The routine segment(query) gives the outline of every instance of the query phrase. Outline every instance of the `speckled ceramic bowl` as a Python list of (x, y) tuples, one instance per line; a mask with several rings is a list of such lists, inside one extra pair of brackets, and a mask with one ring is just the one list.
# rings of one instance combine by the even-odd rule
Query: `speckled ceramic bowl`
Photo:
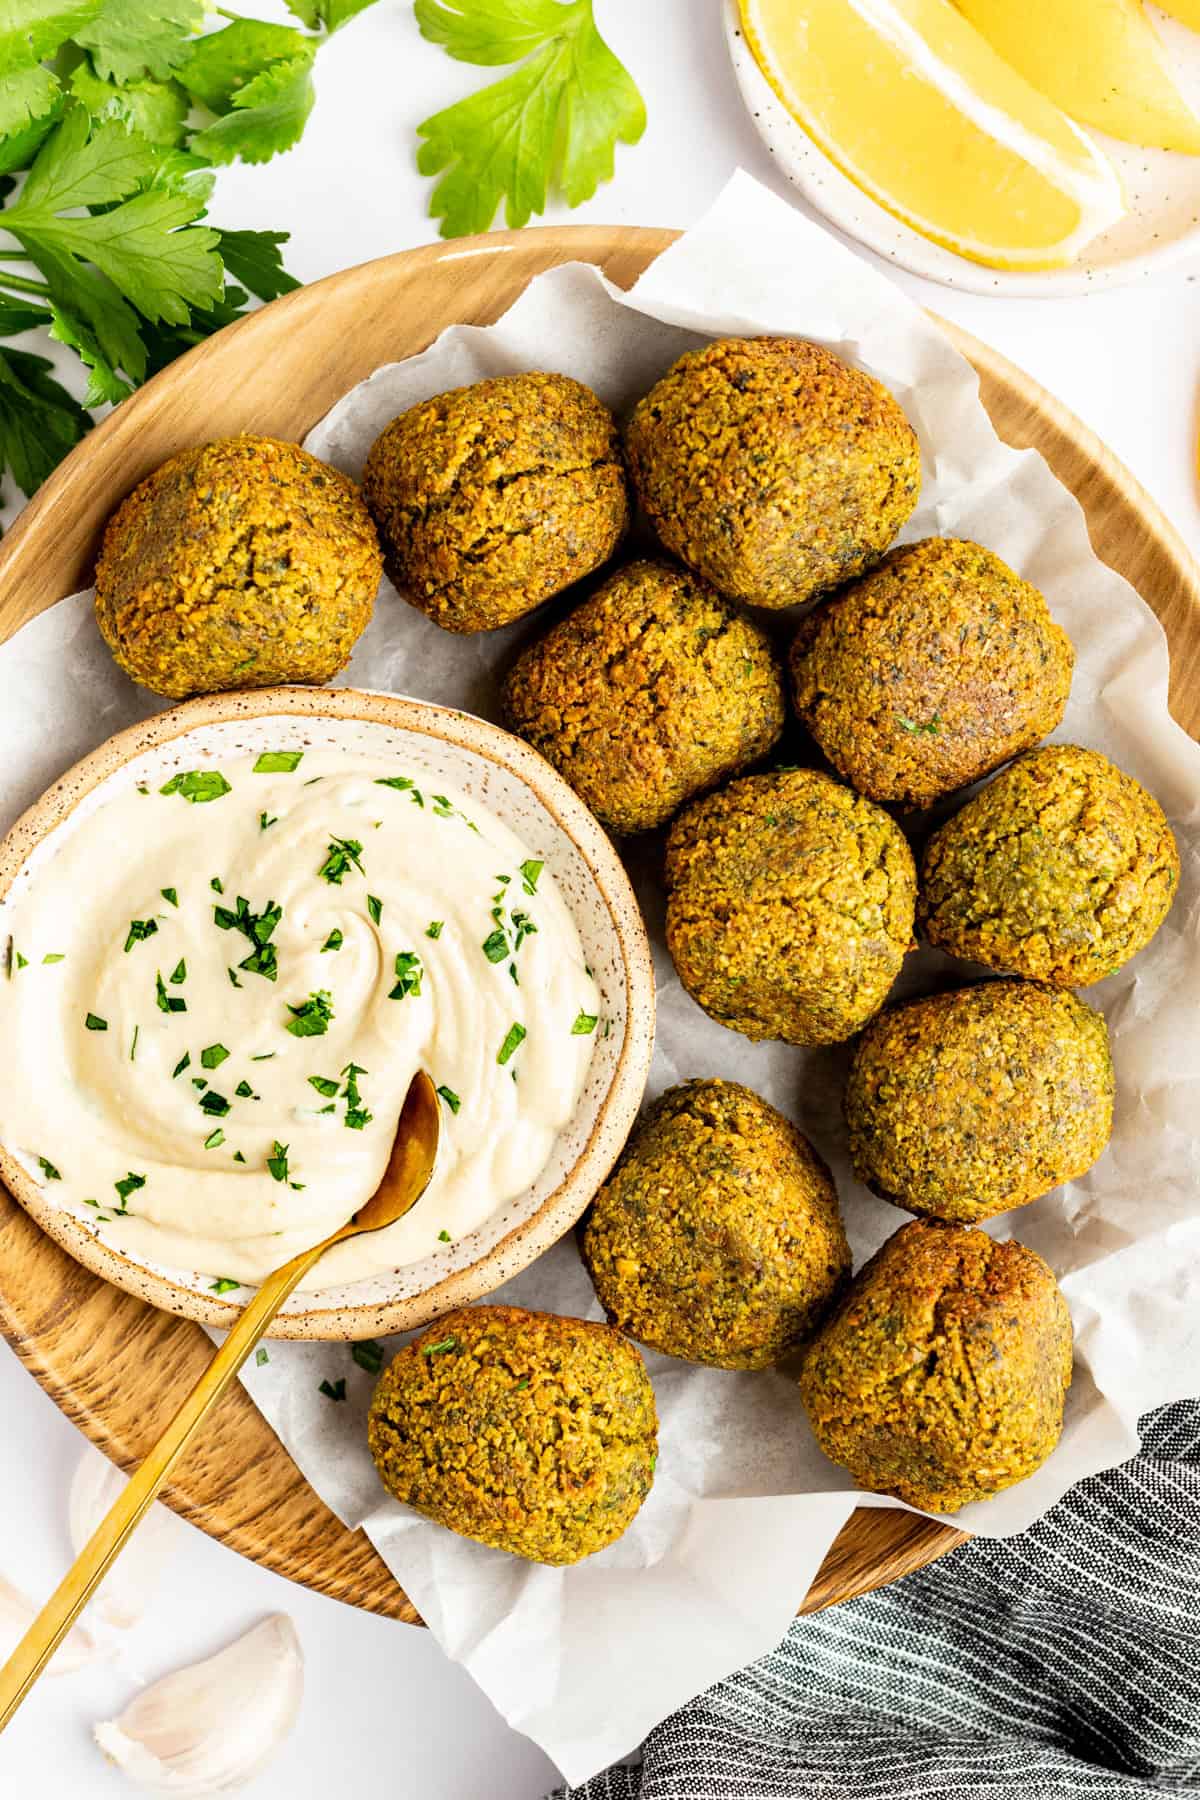
[[(1200, 266), (1200, 157), (1131, 145), (1094, 131), (1090, 132), (1119, 173), (1126, 197), (1126, 215), (1086, 246), (1077, 263), (1068, 268), (1039, 271), (1002, 270), (977, 264), (919, 234), (884, 208), (849, 179), (791, 116), (767, 81), (743, 35), (738, 0), (725, 0), (725, 27), (736, 78), (755, 127), (781, 171), (827, 220), (895, 265), (954, 288), (976, 293), (1045, 298), (1077, 295), (1133, 283), (1183, 263)], [(1200, 35), (1151, 8), (1153, 20), (1166, 45), (1173, 76), (1194, 107), (1200, 110)]]
[[(580, 1105), (538, 1181), (474, 1232), (424, 1260), (350, 1285), (290, 1297), (271, 1332), (290, 1338), (355, 1339), (415, 1328), (453, 1306), (478, 1300), (525, 1267), (573, 1226), (619, 1153), (640, 1105), (654, 1042), (654, 985), (648, 940), (629, 880), (605, 833), (563, 780), (522, 741), (474, 716), (395, 696), (351, 690), (283, 688), (198, 698), (120, 733), (76, 765), (19, 819), (0, 847), (0, 943), (6, 940), (5, 916), (11, 901), (89, 814), (120, 790), (143, 781), (159, 786), (177, 770), (268, 748), (329, 749), (392, 757), (464, 792), (502, 819), (545, 861), (573, 916), (613, 1027), (609, 1037), (598, 1039)], [(0, 1178), (47, 1233), (88, 1269), (162, 1308), (209, 1325), (229, 1326), (240, 1306), (211, 1292), (211, 1273), (138, 1263), (104, 1241), (104, 1229), (67, 1212), (0, 1145)]]

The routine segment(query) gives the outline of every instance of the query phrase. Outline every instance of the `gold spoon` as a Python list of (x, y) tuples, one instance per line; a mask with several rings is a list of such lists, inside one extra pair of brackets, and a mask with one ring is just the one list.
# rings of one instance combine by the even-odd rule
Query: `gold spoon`
[(418, 1072), (407, 1091), (386, 1170), (375, 1194), (348, 1223), (319, 1244), (299, 1254), (269, 1276), (241, 1314), (212, 1361), (33, 1623), (0, 1672), (0, 1732), (4, 1729), (97, 1587), (212, 1409), (265, 1332), (281, 1305), (325, 1252), (336, 1243), (390, 1225), (411, 1209), (426, 1188), (434, 1170), (439, 1131), (437, 1091), (427, 1074)]

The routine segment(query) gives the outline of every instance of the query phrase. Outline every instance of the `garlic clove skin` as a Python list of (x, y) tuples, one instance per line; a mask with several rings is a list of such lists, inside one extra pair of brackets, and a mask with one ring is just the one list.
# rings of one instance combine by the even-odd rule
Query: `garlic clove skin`
[[(121, 1630), (127, 1630), (141, 1619), (165, 1568), (183, 1540), (183, 1524), (164, 1506), (157, 1503), (149, 1509), (99, 1589), (90, 1606), (96, 1621)], [(68, 1498), (68, 1529), (73, 1550), (77, 1556), (127, 1484), (128, 1478), (93, 1445), (87, 1444), (76, 1467)]]
[(116, 1720), (97, 1723), (93, 1732), (99, 1748), (141, 1788), (181, 1799), (230, 1792), (252, 1779), (269, 1761), (294, 1725), (303, 1692), (303, 1655), (293, 1624), (285, 1614), (273, 1614), (212, 1657), (169, 1674), (142, 1691)]
[[(0, 1576), (0, 1665), (5, 1662), (14, 1650), (37, 1615), (38, 1609), (29, 1598)], [(95, 1659), (98, 1653), (96, 1647), (88, 1633), (77, 1625), (68, 1634), (47, 1666), (46, 1673), (51, 1676), (71, 1673)]]

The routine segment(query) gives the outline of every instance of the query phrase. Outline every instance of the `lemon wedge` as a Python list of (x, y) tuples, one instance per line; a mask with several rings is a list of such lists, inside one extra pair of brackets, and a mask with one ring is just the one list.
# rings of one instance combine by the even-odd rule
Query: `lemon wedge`
[(1068, 265), (1087, 242), (1121, 216), (1124, 202), (1116, 172), (1089, 138), (996, 53), (984, 38), (947, 0), (740, 0), (744, 30), (761, 68), (792, 115), (853, 182), (911, 227), (973, 261), (1004, 268), (1035, 269)]
[(1174, 84), (1164, 48), (1138, 0), (956, 0), (959, 10), (982, 33), (993, 48), (1043, 94), (1077, 120), (1132, 143), (1200, 155), (1200, 120)]

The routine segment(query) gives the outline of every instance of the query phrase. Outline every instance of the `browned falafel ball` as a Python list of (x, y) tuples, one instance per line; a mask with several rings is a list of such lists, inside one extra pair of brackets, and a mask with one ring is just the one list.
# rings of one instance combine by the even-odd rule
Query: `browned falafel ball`
[(830, 1459), (848, 1469), (863, 1489), (890, 1494), (922, 1510), (945, 1514), (991, 1496), (1031, 1475), (1053, 1451), (1061, 1433), (1064, 1400), (1072, 1375), (1072, 1332), (1068, 1309), (1051, 1270), (1036, 1253), (1014, 1241), (998, 1243), (977, 1229), (935, 1220), (918, 1220), (899, 1229), (860, 1271), (803, 1356), (800, 1392), (819, 1446)]
[(397, 416), (373, 443), (364, 468), (364, 495), (380, 532), (388, 575), (406, 599), (447, 630), (467, 633), (494, 629), (520, 618), (608, 560), (626, 532), (630, 511), (618, 430), (612, 415), (590, 389), (566, 375), (532, 372), (489, 379), (437, 395)]
[(697, 1363), (742, 1370), (768, 1367), (810, 1335), (850, 1272), (850, 1254), (829, 1169), (805, 1137), (777, 1110), (740, 1083), (697, 1079), (667, 1090), (638, 1124), (613, 1175), (597, 1194), (583, 1227), (580, 1249), (610, 1322), (655, 1350)]
[(504, 703), (512, 726), (553, 764), (605, 825), (617, 833), (634, 833), (663, 825), (685, 801), (767, 752), (781, 735), (785, 716), (783, 678), (769, 637), (734, 605), (687, 571), (662, 562), (637, 561), (617, 571), (588, 599), (523, 652), (504, 685)]
[(789, 770), (742, 778), (685, 809), (671, 829), (666, 856), (668, 946), (683, 986), (710, 1016), (753, 1039), (776, 1038), (800, 1045), (835, 1043), (852, 1036), (882, 1005), (912, 942), (915, 872), (911, 851), (900, 829), (881, 809), (825, 775), (810, 770)]
[(642, 505), (664, 545), (723, 592), (749, 603), (770, 607), (792, 606), (860, 574), (883, 553), (918, 502), (921, 461), (916, 436), (899, 405), (882, 383), (812, 342), (782, 338), (725, 338), (684, 354), (637, 405), (626, 433), (631, 472)]
[(1093, 749), (1053, 744), (1027, 754), (1005, 770), (932, 836), (923, 858), (920, 917), (929, 942), (951, 954), (1062, 987), (1085, 986), (1115, 972), (1152, 938), (1175, 900), (1180, 866), (1175, 840), (1158, 803), (1140, 784)]
[(844, 1099), (854, 1171), (874, 1193), (912, 1212), (970, 1224), (1026, 1203), (1087, 1171), (1103, 1152), (1112, 1130), (1114, 1079), (1105, 1017), (1069, 993), (1039, 984), (997, 979), (887, 1008), (868, 1026), (855, 1050)]
[(236, 688), (328, 681), (343, 668), (370, 618), (383, 566), (375, 531), (355, 482), (292, 443), (248, 434), (188, 448), (167, 461), (135, 487), (108, 522), (95, 572), (97, 623), (116, 661), (136, 682), (171, 699)]
[(368, 1443), (382, 1482), (397, 1499), (460, 1535), (538, 1562), (564, 1566), (602, 1549), (624, 1533), (651, 1488), (656, 1457), (657, 1412), (650, 1378), (638, 1349), (610, 1326), (507, 1306), (479, 1306), (446, 1314), (398, 1352), (378, 1381), (369, 1414)]
[(1075, 660), (1069, 637), (1052, 619), (1042, 595), (987, 549), (966, 541), (934, 537), (892, 551), (881, 564), (802, 622), (790, 656), (795, 709), (830, 762), (858, 791), (876, 800), (920, 808), (981, 777), (1046, 736), (1062, 721)]

